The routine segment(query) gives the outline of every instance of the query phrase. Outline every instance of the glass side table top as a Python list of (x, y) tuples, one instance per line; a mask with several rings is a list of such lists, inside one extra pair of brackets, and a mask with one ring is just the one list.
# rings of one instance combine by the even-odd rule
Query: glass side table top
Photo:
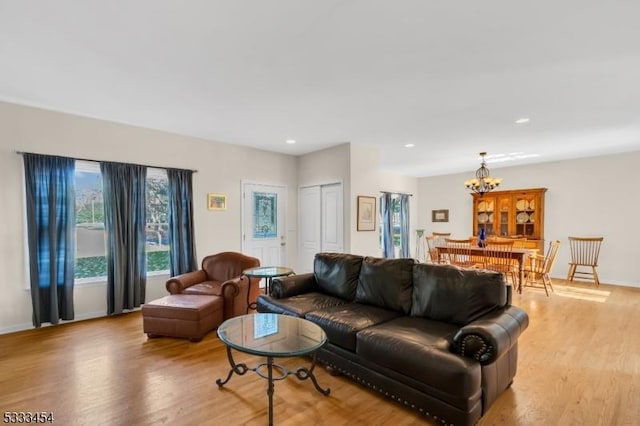
[(243, 275), (259, 278), (267, 278), (285, 276), (293, 274), (293, 270), (287, 267), (273, 266), (267, 266), (263, 267), (258, 267), (247, 269), (243, 271)]
[(217, 331), (218, 336), (226, 345), (242, 352), (257, 355), (273, 357), (290, 357), (303, 355), (311, 353), (323, 346), (327, 339), (325, 332), (319, 326), (312, 322), (301, 318), (285, 315), (266, 313), (257, 313), (230, 318), (221, 324)]

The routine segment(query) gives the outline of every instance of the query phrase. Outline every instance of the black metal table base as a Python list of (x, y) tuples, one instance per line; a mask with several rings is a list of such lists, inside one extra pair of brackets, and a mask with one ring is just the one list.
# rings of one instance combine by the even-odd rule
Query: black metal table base
[[(224, 386), (231, 378), (234, 373), (238, 375), (244, 375), (249, 371), (253, 371), (261, 377), (268, 380), (267, 392), (269, 405), (268, 409), (269, 425), (273, 425), (273, 406), (274, 380), (282, 380), (292, 374), (302, 381), (309, 379), (311, 380), (316, 390), (326, 396), (330, 394), (330, 388), (323, 389), (318, 383), (313, 371), (316, 365), (316, 359), (315, 354), (312, 354), (312, 363), (310, 368), (301, 367), (292, 372), (283, 366), (273, 362), (274, 357), (268, 356), (266, 363), (262, 363), (252, 368), (243, 363), (235, 363), (231, 351), (231, 347), (227, 346), (227, 355), (231, 368), (227, 376), (224, 380), (220, 379), (216, 379), (216, 384), (220, 387)], [(260, 369), (266, 367), (267, 371), (266, 375)], [(274, 377), (274, 370), (278, 372), (278, 376)]]
[[(251, 277), (244, 275), (249, 281), (248, 285), (247, 296), (247, 308), (246, 313), (248, 314), (250, 310), (257, 310), (257, 302), (250, 302), (251, 286)], [(271, 284), (273, 279), (269, 277), (265, 277), (265, 294), (270, 295)], [(259, 287), (259, 283), (258, 281), (258, 289)], [(262, 279), (260, 277), (260, 282)]]

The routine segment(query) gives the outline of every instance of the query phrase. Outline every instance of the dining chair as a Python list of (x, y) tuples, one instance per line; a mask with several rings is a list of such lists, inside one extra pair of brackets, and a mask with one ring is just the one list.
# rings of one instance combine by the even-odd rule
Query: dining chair
[(510, 277), (513, 285), (518, 286), (518, 277), (519, 273), (517, 267), (514, 263), (512, 255), (514, 244), (514, 240), (506, 241), (499, 241), (493, 240), (487, 242), (484, 254), (484, 268), (490, 270), (503, 273), (508, 278)]
[(553, 268), (560, 244), (560, 240), (556, 240), (549, 243), (549, 246), (545, 255), (535, 254), (529, 256), (530, 262), (526, 265), (524, 270), (525, 276), (525, 286), (534, 287), (541, 285), (544, 289), (547, 296), (550, 296), (547, 287), (549, 287), (553, 293), (553, 284), (550, 275), (552, 268)]
[(447, 262), (446, 256), (439, 256), (439, 253), (436, 247), (438, 245), (445, 246), (444, 239), (442, 243), (438, 243), (438, 238), (432, 235), (429, 235), (425, 237), (428, 253), (428, 258), (431, 263), (438, 264), (446, 264)]
[(455, 239), (445, 238), (445, 242), (447, 249), (447, 255), (450, 264), (466, 268), (474, 268), (482, 265), (472, 259), (471, 243), (469, 239)]
[[(599, 285), (599, 278), (597, 273), (598, 259), (603, 237), (573, 237), (568, 237), (570, 246), (571, 258), (570, 265), (567, 277), (567, 280), (572, 281), (576, 275), (580, 278), (590, 279), (594, 281), (597, 288)], [(576, 269), (579, 267), (584, 267), (591, 268), (591, 271), (580, 271)]]

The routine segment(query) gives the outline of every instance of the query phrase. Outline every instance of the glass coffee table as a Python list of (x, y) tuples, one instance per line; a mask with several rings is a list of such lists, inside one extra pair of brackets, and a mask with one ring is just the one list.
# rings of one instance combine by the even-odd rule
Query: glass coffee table
[[(217, 333), (221, 341), (226, 345), (228, 358), (231, 368), (226, 378), (216, 380), (216, 384), (220, 387), (224, 386), (231, 378), (233, 374), (243, 375), (249, 371), (253, 371), (261, 377), (268, 381), (267, 391), (269, 406), (269, 425), (273, 425), (273, 403), (274, 381), (284, 379), (290, 375), (294, 375), (300, 380), (310, 379), (316, 390), (324, 395), (329, 395), (330, 389), (320, 387), (313, 372), (316, 364), (315, 352), (326, 343), (327, 339), (325, 332), (316, 324), (302, 318), (292, 316), (268, 313), (260, 313), (234, 317), (225, 321), (219, 326)], [(309, 355), (313, 358), (310, 368), (302, 367), (292, 371), (274, 362), (274, 358), (295, 357)], [(266, 357), (266, 362), (250, 367), (243, 363), (235, 363), (232, 354), (232, 349), (245, 353)]]

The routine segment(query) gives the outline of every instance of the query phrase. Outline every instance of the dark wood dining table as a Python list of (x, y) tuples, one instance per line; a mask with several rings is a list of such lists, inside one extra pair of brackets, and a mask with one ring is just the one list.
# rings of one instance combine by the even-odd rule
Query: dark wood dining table
[[(532, 255), (537, 253), (538, 249), (520, 248), (513, 248), (511, 252), (511, 258), (517, 261), (519, 274), (518, 276), (517, 291), (521, 294), (524, 281), (524, 269), (527, 258)], [(435, 247), (438, 252), (438, 259), (442, 260), (446, 254), (450, 252), (451, 249), (454, 254), (457, 251), (462, 254), (462, 250), (441, 245)], [(483, 256), (484, 258), (487, 249), (485, 248), (471, 245), (470, 249), (471, 251), (471, 256)]]

